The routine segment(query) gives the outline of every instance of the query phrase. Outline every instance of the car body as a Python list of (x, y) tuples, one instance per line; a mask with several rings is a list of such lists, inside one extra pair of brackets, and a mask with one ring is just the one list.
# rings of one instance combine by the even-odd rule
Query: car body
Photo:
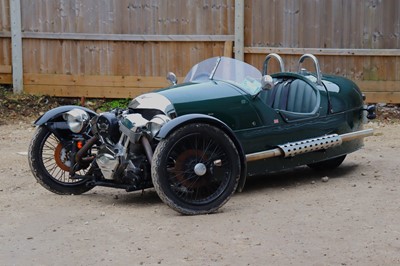
[[(32, 141), (30, 152), (31, 168), (36, 178), (48, 189), (57, 193), (82, 193), (97, 185), (124, 188), (128, 191), (154, 187), (162, 200), (175, 210), (184, 214), (198, 214), (214, 212), (224, 204), (236, 190), (242, 191), (247, 176), (260, 175), (304, 165), (319, 169), (332, 169), (339, 166), (348, 154), (363, 147), (363, 138), (372, 135), (372, 129), (363, 130), (364, 121), (375, 118), (375, 106), (364, 106), (362, 93), (355, 83), (343, 77), (322, 74), (317, 60), (313, 55), (305, 54), (300, 58), (298, 72), (286, 72), (280, 55), (271, 54), (266, 57), (262, 72), (245, 62), (225, 57), (213, 57), (194, 65), (181, 84), (177, 84), (176, 76), (170, 72), (168, 79), (171, 83), (170, 87), (141, 95), (132, 100), (126, 110), (115, 110), (99, 115), (85, 108), (68, 106), (52, 109), (34, 123), (43, 130), (37, 133)], [(38, 173), (37, 169), (45, 168), (37, 151), (43, 148), (43, 144), (50, 134), (54, 134), (59, 141), (54, 152), (55, 164), (64, 171), (69, 171), (69, 178), (76, 181), (72, 183), (56, 180), (48, 170)], [(268, 76), (268, 62), (273, 58), (279, 62), (280, 72)], [(300, 67), (305, 59), (313, 60), (316, 72), (312, 73)], [(76, 174), (83, 170), (85, 174)]]
[[(212, 117), (225, 124), (234, 134), (246, 155), (272, 149), (282, 144), (310, 139), (333, 134), (343, 134), (362, 130), (366, 114), (362, 93), (356, 84), (350, 80), (339, 76), (321, 74), (321, 81), (317, 82), (317, 75), (303, 70), (298, 73), (282, 71), (272, 75), (275, 88), (268, 90), (262, 90), (260, 82), (262, 75), (257, 69), (241, 61), (223, 57), (214, 57), (199, 63), (190, 70), (183, 83), (145, 95), (139, 96), (138, 99), (145, 98), (154, 105), (148, 108), (154, 108), (160, 95), (164, 96), (174, 108), (167, 111), (175, 117), (180, 117), (191, 114), (201, 114)], [(279, 156), (272, 158), (247, 162), (247, 176), (263, 174), (300, 165), (309, 164), (344, 155), (352, 152), (362, 147), (363, 143), (362, 138), (358, 138), (331, 149), (323, 149), (318, 152), (306, 153), (290, 158)], [(294, 82), (302, 84), (291, 84), (285, 100), (293, 103), (282, 104), (284, 86), (278, 86), (284, 82)], [(275, 103), (269, 100), (273, 95), (273, 90), (279, 90), (275, 94)], [(309, 57), (316, 62), (316, 58), (311, 55), (306, 55), (303, 59)], [(301, 92), (295, 91), (302, 85)], [(131, 104), (132, 109), (138, 107)], [(320, 71), (317, 62), (317, 71)], [(282, 97), (277, 97), (280, 92)], [(367, 135), (372, 134), (367, 130)], [(311, 93), (305, 91), (310, 89)]]

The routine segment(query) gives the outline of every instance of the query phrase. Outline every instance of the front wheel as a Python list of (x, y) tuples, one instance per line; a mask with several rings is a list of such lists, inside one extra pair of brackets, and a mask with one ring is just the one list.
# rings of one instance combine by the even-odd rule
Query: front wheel
[[(62, 142), (45, 127), (40, 126), (36, 131), (31, 141), (29, 149), (29, 162), (32, 173), (40, 184), (47, 189), (57, 194), (72, 194), (77, 195), (88, 191), (94, 187), (87, 185), (87, 181), (80, 179), (71, 179), (69, 175), (69, 170), (72, 162), (69, 159), (69, 154), (72, 148), (67, 144)], [(85, 175), (87, 170), (84, 169), (78, 174)]]
[(230, 138), (221, 130), (211, 125), (199, 123), (200, 124), (189, 124), (182, 127), (160, 142), (155, 150), (152, 161), (152, 180), (156, 191), (161, 199), (173, 209), (181, 213), (190, 215), (211, 213), (214, 212), (227, 202), (234, 192), (237, 186), (240, 175), (240, 160), (236, 147)]

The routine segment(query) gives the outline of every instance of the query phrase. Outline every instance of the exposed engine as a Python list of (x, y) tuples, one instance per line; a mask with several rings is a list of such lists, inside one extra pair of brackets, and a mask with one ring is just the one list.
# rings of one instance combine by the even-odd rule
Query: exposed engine
[[(64, 114), (63, 116), (72, 132), (79, 135), (89, 132), (92, 137), (87, 141), (87, 145), (78, 152), (76, 157), (71, 158), (76, 164), (73, 169), (79, 169), (87, 167), (89, 163), (97, 164), (98, 168), (97, 173), (101, 174), (95, 185), (100, 183), (105, 186), (118, 184), (122, 187), (128, 190), (134, 190), (151, 187), (150, 166), (155, 144), (154, 139), (163, 125), (169, 122), (175, 114), (174, 107), (168, 99), (161, 95), (154, 93), (149, 93), (138, 97), (132, 100), (127, 109), (117, 109), (97, 115), (90, 119), (88, 113), (82, 109), (76, 108)], [(94, 144), (95, 151), (89, 151)], [(95, 155), (89, 157), (89, 153)], [(74, 176), (74, 170), (70, 173)]]
[(105, 180), (112, 180), (123, 183), (130, 183), (134, 189), (144, 186), (146, 187), (151, 185), (148, 168), (150, 164), (152, 149), (149, 142), (158, 132), (162, 125), (171, 119), (164, 115), (155, 115), (150, 121), (146, 119), (139, 113), (129, 113), (129, 111), (111, 111), (113, 112), (104, 113), (98, 116), (92, 123), (92, 131), (97, 133), (102, 144), (101, 144), (97, 152), (96, 161)]

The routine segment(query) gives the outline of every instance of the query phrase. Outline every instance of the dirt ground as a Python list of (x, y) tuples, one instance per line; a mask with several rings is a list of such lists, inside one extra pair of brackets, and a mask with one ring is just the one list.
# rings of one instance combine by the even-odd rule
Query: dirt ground
[(400, 106), (379, 106), (380, 121), (366, 125), (375, 129), (375, 136), (366, 139), (364, 149), (348, 156), (343, 165), (334, 172), (321, 173), (302, 167), (282, 173), (248, 179), (244, 192), (237, 194), (216, 214), (199, 216), (183, 216), (173, 211), (161, 202), (154, 190), (131, 193), (109, 188), (97, 188), (81, 196), (59, 196), (49, 192), (37, 184), (30, 171), (27, 160), (28, 145), (34, 129), (29, 122), (46, 110), (59, 105), (68, 104), (70, 100), (24, 95), (16, 97), (3, 89), (0, 102), (0, 260), (2, 265), (160, 265), (400, 265), (400, 208), (399, 201), (400, 179), (398, 175), (400, 168), (399, 152), (400, 148)]
[[(175, 212), (161, 202), (154, 190), (130, 193), (110, 188), (96, 188), (86, 194), (78, 196), (61, 196), (53, 194), (38, 185), (30, 172), (27, 160), (27, 147), (34, 130), (26, 121), (11, 125), (0, 125), (0, 257), (3, 265), (160, 265), (400, 265), (400, 180), (399, 176), (400, 124), (373, 122), (366, 126), (375, 128), (375, 136), (366, 139), (364, 149), (348, 156), (343, 165), (335, 172), (319, 173), (303, 167), (283, 173), (249, 179), (243, 193), (236, 194), (217, 214), (198, 216), (183, 216)], [(328, 182), (321, 181), (327, 176)]]

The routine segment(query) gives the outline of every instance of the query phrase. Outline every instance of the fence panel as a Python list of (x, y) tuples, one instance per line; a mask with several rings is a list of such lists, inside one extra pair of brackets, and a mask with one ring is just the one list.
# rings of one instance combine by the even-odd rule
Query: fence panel
[[(226, 54), (230, 56), (228, 48), (233, 37), (234, 0), (219, 0), (193, 1), (131, 0), (45, 0), (41, 1), (21, 0), (24, 38), (24, 72), (29, 74), (24, 76), (25, 91), (32, 93), (46, 93), (59, 96), (116, 97), (130, 97), (155, 88), (146, 84), (151, 76), (156, 80), (163, 79), (168, 71), (173, 71), (179, 76), (183, 76), (192, 65), (208, 57)], [(113, 80), (120, 80), (126, 77), (133, 77), (144, 81), (138, 84), (129, 79), (125, 79), (124, 86), (118, 87), (119, 82), (114, 83), (115, 95), (111, 92), (110, 85), (105, 92), (100, 83), (90, 84), (84, 80), (95, 80), (91, 77), (102, 77)], [(65, 75), (84, 78), (75, 79), (74, 83), (63, 83)], [(166, 82), (161, 82), (157, 85), (166, 86)], [(55, 85), (52, 80), (60, 80)], [(52, 75), (57, 75), (55, 79)]]
[[(400, 103), (400, 1), (392, 0), (373, 1), (357, 0), (352, 1), (310, 0), (305, 1), (287, 0), (280, 1), (268, 0), (254, 0), (246, 2), (245, 13), (245, 19), (248, 30), (245, 39), (245, 60), (258, 67), (262, 66), (265, 55), (271, 52), (276, 52), (282, 55), (288, 68), (295, 72), (298, 68), (298, 60), (302, 53), (316, 52), (323, 72), (336, 74), (345, 76), (355, 81), (365, 93), (368, 101), (391, 102)], [(278, 71), (277, 65), (271, 67), (272, 71)]]
[[(173, 71), (179, 76), (184, 76), (193, 64), (211, 56), (224, 55), (231, 56), (234, 34), (235, 0), (179, 0), (173, 1), (151, 0), (21, 0), (22, 17), (23, 61), (25, 91), (33, 93), (50, 93), (59, 96), (72, 96), (104, 97), (102, 89), (95, 91), (95, 83), (90, 85), (83, 79), (103, 76), (118, 81), (126, 77), (133, 77), (148, 81), (150, 76), (159, 81), (169, 71)], [(246, 0), (245, 5), (244, 23), (245, 35), (245, 61), (260, 68), (267, 53), (276, 52), (282, 55), (288, 68), (293, 71), (298, 70), (297, 62), (301, 54), (311, 52), (317, 55), (323, 72), (342, 75), (355, 80), (366, 94), (369, 101), (393, 102), (400, 103), (400, 1), (394, 0), (371, 1), (367, 0), (339, 1), (329, 0)], [(11, 83), (11, 54), (9, 0), (0, 0), (0, 83)], [(153, 87), (128, 81), (115, 90), (121, 91), (115, 97), (131, 96)], [(70, 75), (76, 79), (75, 83), (62, 84), (65, 75)], [(60, 81), (59, 88), (53, 82), (58, 76)], [(271, 71), (277, 71), (276, 67), (272, 66)], [(306, 68), (313, 68), (306, 63)]]

